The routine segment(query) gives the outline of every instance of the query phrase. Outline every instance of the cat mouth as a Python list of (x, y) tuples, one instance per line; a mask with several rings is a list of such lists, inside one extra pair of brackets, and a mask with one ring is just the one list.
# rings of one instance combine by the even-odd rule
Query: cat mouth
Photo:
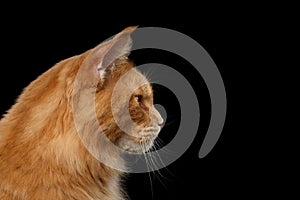
[(156, 127), (150, 126), (152, 127), (146, 127), (136, 132), (131, 133), (123, 133), (115, 143), (118, 147), (130, 153), (142, 154), (143, 153), (149, 152), (150, 149), (154, 146), (155, 140), (157, 137), (161, 129), (161, 127)]
[(142, 138), (139, 142), (140, 147), (141, 145), (142, 152), (146, 152), (150, 150), (149, 149), (153, 146), (155, 138), (157, 137), (153, 135), (150, 136), (147, 136)]
[(119, 147), (128, 152), (133, 153), (141, 154), (149, 151), (153, 145), (156, 138), (157, 134), (149, 134), (144, 136), (138, 137), (131, 136), (126, 138), (121, 139), (118, 144)]

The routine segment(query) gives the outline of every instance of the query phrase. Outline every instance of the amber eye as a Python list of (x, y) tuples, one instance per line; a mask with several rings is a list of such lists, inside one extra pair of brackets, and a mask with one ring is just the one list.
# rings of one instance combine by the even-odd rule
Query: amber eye
[(141, 103), (142, 101), (142, 95), (135, 95), (135, 98), (137, 102)]
[(141, 95), (135, 95), (135, 98), (137, 102), (138, 102), (140, 107), (146, 111), (147, 111), (148, 113), (149, 109), (143, 102), (143, 96)]

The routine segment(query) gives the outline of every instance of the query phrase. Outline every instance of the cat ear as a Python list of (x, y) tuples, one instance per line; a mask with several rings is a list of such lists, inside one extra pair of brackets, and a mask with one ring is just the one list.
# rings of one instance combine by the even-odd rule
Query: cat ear
[(108, 41), (102, 43), (93, 49), (92, 50), (87, 59), (90, 66), (94, 69), (93, 71), (97, 70), (98, 74), (99, 77), (100, 75), (100, 79), (104, 79), (106, 71), (108, 67), (109, 66), (117, 59), (123, 56), (128, 56), (131, 50), (132, 43), (131, 34), (138, 27), (128, 27)]

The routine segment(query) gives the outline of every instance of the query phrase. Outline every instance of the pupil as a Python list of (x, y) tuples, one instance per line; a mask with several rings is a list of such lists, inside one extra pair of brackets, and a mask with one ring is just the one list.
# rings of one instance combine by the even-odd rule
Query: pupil
[(140, 102), (141, 102), (142, 98), (142, 95), (137, 95), (136, 98), (137, 96), (137, 101)]

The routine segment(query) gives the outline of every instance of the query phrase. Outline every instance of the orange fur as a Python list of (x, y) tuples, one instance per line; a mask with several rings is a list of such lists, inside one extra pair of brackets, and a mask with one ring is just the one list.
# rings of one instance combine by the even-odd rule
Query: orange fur
[[(133, 143), (138, 143), (137, 139), (143, 139), (143, 134), (135, 137), (126, 134), (118, 127), (113, 118), (110, 104), (114, 86), (121, 77), (130, 70), (135, 70), (132, 79), (133, 85), (135, 77), (142, 75), (133, 68), (133, 64), (126, 58), (118, 55), (105, 71), (105, 75), (102, 78), (95, 74), (95, 69), (91, 70), (92, 66), (100, 63), (96, 58), (105, 56), (108, 52), (97, 52), (107, 45), (113, 45), (134, 28), (129, 28), (122, 32), (109, 42), (100, 45), (99, 49), (95, 48), (77, 56), (70, 58), (59, 63), (40, 76), (27, 87), (20, 96), (16, 103), (0, 121), (0, 200), (36, 200), (40, 199), (59, 200), (65, 199), (92, 200), (111, 200), (124, 199), (124, 193), (120, 186), (120, 179), (123, 173), (100, 162), (88, 151), (80, 138), (74, 122), (74, 114), (72, 110), (72, 103), (79, 93), (83, 97), (85, 91), (94, 90), (97, 119), (107, 138), (119, 147), (126, 149), (123, 143), (131, 139)], [(142, 127), (149, 127), (152, 123), (160, 124), (162, 120), (157, 111), (151, 113), (142, 106), (149, 108), (153, 105), (152, 87), (148, 83), (136, 91), (130, 99), (129, 109), (132, 120)], [(97, 149), (101, 155), (108, 154), (120, 165), (124, 165), (122, 158), (118, 153), (107, 147), (99, 145)], [(82, 124), (87, 130), (87, 138), (102, 133), (94, 132), (93, 125)], [(86, 72), (79, 80), (80, 86), (78, 91), (74, 91), (74, 86), (79, 70)], [(136, 93), (143, 96), (142, 102), (134, 100)], [(118, 107), (123, 107), (121, 100), (119, 105), (112, 105)], [(81, 117), (89, 118), (88, 110), (86, 115)]]

